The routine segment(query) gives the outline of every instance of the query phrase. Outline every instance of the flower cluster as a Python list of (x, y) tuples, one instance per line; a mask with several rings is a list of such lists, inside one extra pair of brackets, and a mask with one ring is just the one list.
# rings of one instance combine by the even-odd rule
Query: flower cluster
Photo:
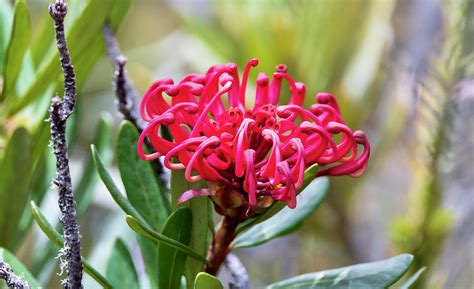
[[(261, 197), (270, 196), (275, 200), (283, 201), (291, 208), (296, 207), (296, 191), (302, 186), (305, 169), (316, 163), (322, 166), (317, 175), (343, 175), (360, 176), (366, 169), (371, 148), (363, 131), (351, 131), (342, 118), (337, 102), (331, 94), (321, 93), (316, 95), (317, 103), (312, 105), (309, 110), (304, 108), (305, 84), (295, 81), (287, 74), (285, 65), (278, 65), (271, 79), (264, 73), (259, 73), (256, 82), (255, 99), (251, 106), (246, 97), (246, 90), (250, 69), (258, 64), (258, 59), (252, 59), (247, 63), (240, 81), (236, 63), (212, 66), (205, 75), (194, 74), (186, 75), (177, 85), (170, 79), (163, 79), (155, 82), (144, 95), (141, 105), (141, 116), (148, 124), (139, 139), (138, 152), (142, 159), (151, 160), (164, 155), (164, 165), (171, 170), (185, 170), (185, 178), (190, 182), (201, 180), (219, 184), (229, 189), (241, 192), (250, 206), (255, 206)], [(287, 105), (278, 105), (283, 80), (289, 84), (291, 96)], [(143, 152), (143, 143), (146, 136), (157, 151), (149, 155)], [(160, 136), (160, 126), (167, 126), (173, 137), (172, 142)], [(182, 200), (196, 194), (190, 193), (183, 196)]]

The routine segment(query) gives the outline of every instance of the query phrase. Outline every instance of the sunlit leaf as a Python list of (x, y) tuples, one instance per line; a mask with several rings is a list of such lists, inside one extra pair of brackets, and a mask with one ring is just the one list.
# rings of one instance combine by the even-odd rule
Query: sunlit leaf
[[(112, 9), (113, 0), (109, 0), (97, 1), (89, 0), (80, 15), (71, 27), (67, 31), (66, 35), (72, 61), (74, 65), (76, 59), (87, 53), (98, 36), (96, 35), (101, 33), (102, 28)], [(14, 102), (9, 102), (7, 106), (9, 109), (8, 114), (11, 115), (17, 112), (42, 95), (50, 85), (60, 79), (61, 72), (59, 62), (58, 52), (56, 51), (49, 55), (44, 65), (42, 65), (38, 72), (35, 81), (29, 87), (26, 93), (16, 98)]]
[(292, 209), (285, 207), (271, 218), (252, 227), (238, 236), (233, 243), (233, 248), (238, 248), (251, 247), (259, 245), (269, 241), (275, 238), (292, 232), (299, 228), (304, 221), (314, 212), (326, 196), (329, 186), (329, 180), (326, 178), (317, 178), (310, 183), (297, 198), (297, 204), (296, 208)]
[(408, 254), (404, 254), (392, 258), (376, 262), (362, 264), (324, 271), (306, 274), (298, 276), (285, 280), (276, 283), (266, 287), (265, 289), (327, 289), (332, 288), (336, 289), (355, 288), (387, 288), (401, 278), (408, 269), (412, 262), (413, 256)]
[(13, 14), (11, 5), (9, 0), (0, 0), (0, 72), (3, 72), (4, 61), (7, 45), (11, 32)]
[(131, 5), (132, 1), (133, 0), (115, 0), (114, 6), (109, 16), (108, 23), (113, 29), (116, 29), (125, 17)]
[(200, 272), (202, 273), (197, 274), (194, 284), (194, 289), (223, 289), (223, 287), (221, 283), (218, 278), (214, 276), (204, 272)]
[(13, 90), (18, 75), (22, 66), (24, 57), (29, 45), (31, 34), (30, 17), (26, 1), (24, 0), (18, 0), (15, 5), (13, 26), (9, 43), (5, 57), (5, 64), (3, 72), (4, 78), (4, 83), (2, 95), (0, 97), (0, 101), (5, 99), (8, 94)]

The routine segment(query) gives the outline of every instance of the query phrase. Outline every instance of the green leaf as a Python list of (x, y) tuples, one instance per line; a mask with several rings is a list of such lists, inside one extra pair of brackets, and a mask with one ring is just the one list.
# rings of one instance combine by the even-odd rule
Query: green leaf
[(158, 266), (159, 262), (158, 257), (158, 243), (157, 242), (142, 235), (136, 235), (139, 246), (142, 254), (145, 267), (150, 283), (152, 289), (158, 289), (158, 275), (155, 273), (158, 272)]
[[(134, 217), (130, 217), (138, 223), (137, 219), (141, 224), (141, 226), (146, 227), (148, 230), (153, 231), (150, 225), (141, 215), (124, 195), (120, 191), (113, 181), (110, 175), (107, 171), (101, 158), (94, 146), (92, 145), (91, 147), (93, 159), (97, 170), (101, 179), (107, 188), (109, 192), (115, 201), (125, 213)], [(157, 280), (156, 271), (150, 273), (149, 271), (157, 268), (158, 265), (157, 260), (157, 243), (151, 243), (150, 240), (142, 238), (138, 238), (138, 241), (143, 254), (147, 272), (149, 273), (151, 285), (156, 287)]]
[(285, 280), (279, 282), (266, 287), (266, 289), (283, 289), (287, 288), (296, 289), (325, 289), (332, 288), (336, 289), (353, 288), (387, 288), (403, 276), (408, 269), (412, 262), (413, 256), (408, 254), (404, 254), (392, 258), (376, 262), (362, 264), (341, 268), (318, 272), (301, 275)]
[[(157, 231), (161, 229), (170, 212), (169, 201), (166, 195), (165, 188), (161, 187), (156, 178), (150, 163), (140, 159), (137, 153), (137, 145), (139, 137), (139, 133), (133, 124), (128, 121), (124, 121), (119, 130), (116, 143), (116, 152), (117, 164), (127, 193), (127, 197), (130, 202), (151, 226), (153, 230)], [(153, 287), (158, 287), (158, 277), (156, 273), (158, 269), (158, 244), (142, 236), (138, 236), (138, 242), (143, 256), (147, 272)]]
[(27, 204), (31, 165), (30, 164), (31, 159), (30, 154), (30, 138), (26, 129), (22, 128), (18, 128), (13, 133), (7, 145), (3, 159), (0, 164), (0, 246), (11, 248), (15, 233), (22, 214)]
[[(172, 289), (179, 288), (181, 283), (181, 277), (184, 272), (186, 261), (186, 255), (175, 248), (162, 243), (160, 243), (158, 251), (158, 257), (159, 261), (158, 268), (158, 283), (160, 289)], [(188, 244), (190, 237), (190, 232), (192, 225), (192, 212), (187, 208), (179, 208), (167, 219), (162, 231), (163, 235), (173, 239), (183, 244)]]
[(149, 227), (150, 226), (148, 223), (133, 206), (124, 196), (120, 191), (114, 182), (112, 178), (106, 169), (103, 161), (94, 145), (91, 145), (91, 149), (94, 162), (96, 168), (98, 172), (101, 179), (111, 195), (114, 200), (120, 207), (125, 213), (140, 221), (143, 225), (144, 224)]
[(14, 87), (18, 75), (22, 66), (24, 56), (28, 48), (31, 36), (30, 17), (27, 5), (25, 0), (17, 0), (15, 7), (14, 13), (13, 28), (11, 32), (10, 42), (7, 49), (5, 59), (5, 64), (3, 72), (4, 78), (4, 83), (2, 95), (0, 97), (0, 101), (4, 100)]
[(32, 211), (33, 216), (36, 222), (51, 242), (58, 247), (63, 247), (64, 243), (64, 240), (62, 235), (58, 232), (53, 227), (47, 220), (39, 208), (34, 201), (31, 201), (30, 203)]
[(114, 8), (112, 10), (109, 17), (108, 24), (114, 29), (116, 29), (124, 18), (128, 11), (131, 5), (132, 0), (115, 0)]
[(197, 274), (194, 284), (194, 289), (223, 289), (223, 286), (217, 277), (214, 276), (204, 272), (200, 272), (202, 273)]
[[(269, 219), (286, 207), (286, 204), (281, 202), (276, 202), (262, 214), (251, 220), (243, 224), (238, 228), (237, 232), (240, 233), (246, 230), (255, 225), (265, 221)], [(300, 189), (295, 193), (300, 194), (317, 176), (318, 168), (319, 168), (318, 164), (314, 164), (305, 170), (303, 183)]]
[(168, 201), (166, 197), (164, 189), (159, 186), (150, 163), (139, 158), (137, 151), (137, 145), (139, 137), (138, 131), (132, 123), (128, 121), (124, 121), (120, 127), (116, 143), (116, 153), (117, 163), (127, 195), (129, 201), (148, 222), (154, 230), (159, 230), (168, 216), (170, 210)]
[[(98, 176), (92, 156), (90, 154), (85, 163), (84, 169), (78, 185), (75, 190), (74, 189), (77, 203), (77, 213), (80, 217), (90, 205), (95, 187), (98, 179)], [(112, 117), (108, 114), (103, 114), (100, 119), (97, 127), (93, 143), (95, 144), (98, 151), (101, 155), (105, 156), (106, 164), (110, 163), (111, 157), (112, 123)]]
[[(45, 58), (45, 55), (53, 54), (54, 46), (54, 30), (51, 21), (51, 17), (49, 13), (48, 9), (44, 9), (40, 14), (40, 20), (36, 23), (32, 41), (31, 46), (32, 57), (33, 63), (35, 68), (37, 68)], [(68, 10), (72, 9), (68, 6)], [(67, 20), (70, 16), (69, 14)]]
[[(201, 255), (206, 255), (208, 247), (208, 231), (209, 213), (208, 213), (210, 206), (208, 197), (196, 197), (182, 204), (181, 206), (185, 206), (191, 210), (193, 217), (191, 237), (189, 244), (190, 247)], [(170, 191), (172, 202), (172, 206), (176, 206), (178, 198), (180, 197), (182, 193), (192, 188), (199, 189), (207, 186), (206, 182), (200, 181), (201, 182), (191, 183), (187, 182), (184, 176), (184, 170), (172, 170), (170, 181)], [(202, 263), (194, 260), (188, 260), (186, 265), (185, 274), (187, 281), (187, 288), (192, 289), (194, 280), (196, 276), (203, 268)]]
[[(66, 26), (66, 32), (68, 46), (70, 51), (70, 55), (73, 63), (82, 55), (86, 55), (99, 34), (101, 33), (102, 28), (112, 9), (113, 0), (105, 0), (99, 1), (89, 0), (80, 15), (70, 28)], [(55, 49), (54, 53), (50, 54), (42, 67), (38, 72), (35, 81), (29, 87), (26, 93), (16, 98), (6, 106), (9, 108), (8, 115), (11, 116), (42, 95), (51, 84), (56, 82), (61, 76), (58, 53)]]
[(205, 181), (201, 181), (190, 183), (184, 178), (185, 170), (172, 170), (170, 178), (170, 184), (171, 206), (172, 210), (176, 210), (178, 207), (178, 200), (181, 195), (185, 192), (190, 189), (201, 189), (207, 187), (207, 183)]
[(0, 72), (3, 72), (5, 54), (7, 46), (11, 32), (12, 22), (12, 8), (9, 0), (0, 0)]
[(172, 247), (194, 259), (199, 261), (205, 264), (207, 262), (206, 258), (200, 255), (188, 246), (180, 242), (176, 241), (176, 240), (165, 235), (154, 231), (148, 226), (142, 223), (138, 220), (131, 216), (127, 216), (126, 221), (130, 228), (139, 234), (157, 242), (161, 242), (171, 247)]
[(296, 230), (317, 208), (324, 199), (327, 193), (329, 186), (329, 181), (327, 177), (315, 179), (308, 185), (298, 197), (296, 209), (292, 209), (285, 207), (271, 218), (252, 227), (238, 236), (233, 243), (233, 248), (238, 248), (251, 247), (259, 245), (269, 241), (277, 237), (287, 234)]
[[(31, 205), (32, 213), (35, 220), (43, 232), (53, 244), (59, 248), (64, 248), (64, 239), (62, 235), (57, 231), (53, 227), (47, 220), (44, 215), (36, 204), (32, 200)], [(108, 288), (112, 289), (113, 287), (105, 277), (94, 268), (90, 264), (84, 257), (81, 257), (81, 261), (84, 267), (84, 271), (100, 284), (104, 288)]]
[[(204, 256), (206, 255), (208, 248), (208, 242), (209, 230), (208, 224), (209, 220), (209, 216), (208, 212), (210, 207), (210, 202), (208, 198), (194, 198), (184, 204), (192, 211), (193, 218), (190, 241), (189, 242), (189, 246), (195, 251)], [(192, 289), (192, 283), (198, 273), (203, 270), (203, 264), (199, 261), (188, 259), (185, 270), (185, 274), (187, 281), (187, 288)]]
[(426, 267), (422, 267), (409, 278), (404, 284), (400, 286), (400, 289), (408, 289), (418, 280), (421, 275), (426, 269)]
[(23, 264), (8, 250), (0, 247), (0, 260), (3, 261), (9, 265), (15, 274), (15, 275), (20, 276), (27, 282), (28, 282), (29, 286), (30, 289), (37, 289), (41, 288), (38, 282)]
[(139, 289), (138, 278), (131, 255), (125, 243), (121, 239), (117, 239), (115, 243), (107, 264), (106, 274), (107, 278), (115, 289)]

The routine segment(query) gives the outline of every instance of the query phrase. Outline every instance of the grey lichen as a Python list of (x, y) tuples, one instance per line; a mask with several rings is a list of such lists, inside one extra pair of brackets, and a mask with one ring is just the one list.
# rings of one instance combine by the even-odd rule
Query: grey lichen
[(16, 289), (28, 289), (30, 288), (28, 283), (20, 276), (15, 275), (15, 274), (9, 265), (2, 260), (0, 258), (0, 279), (3, 279), (6, 283), (9, 288)]
[(53, 182), (57, 188), (59, 194), (59, 198), (58, 202), (61, 213), (61, 221), (63, 225), (63, 231), (65, 243), (64, 248), (67, 261), (67, 279), (62, 282), (64, 288), (70, 289), (78, 289), (82, 288), (82, 283), (83, 269), (81, 264), (79, 227), (77, 221), (76, 206), (73, 193), (70, 173), (66, 135), (66, 130), (67, 120), (74, 110), (76, 99), (76, 88), (75, 75), (66, 42), (63, 22), (67, 12), (67, 5), (61, 0), (56, 0), (49, 8), (50, 14), (55, 23), (55, 27), (57, 46), (64, 75), (65, 94), (62, 100), (57, 95), (52, 99), (50, 109), (50, 124), (51, 138), (53, 145), (53, 150), (56, 157), (56, 167), (57, 175)]

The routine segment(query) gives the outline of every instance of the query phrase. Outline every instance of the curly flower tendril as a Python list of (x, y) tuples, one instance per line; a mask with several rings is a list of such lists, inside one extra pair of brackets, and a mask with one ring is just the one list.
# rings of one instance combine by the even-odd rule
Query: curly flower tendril
[[(256, 95), (253, 107), (246, 103), (246, 90), (251, 68), (257, 66), (259, 60), (251, 59), (245, 66), (241, 82), (235, 63), (212, 66), (205, 75), (189, 74), (176, 84), (170, 79), (157, 80), (146, 92), (141, 103), (141, 117), (149, 123), (139, 138), (138, 153), (143, 160), (150, 160), (164, 156), (164, 165), (171, 170), (185, 169), (185, 178), (190, 182), (205, 180), (241, 192), (250, 207), (257, 205), (259, 199), (268, 196), (285, 203), (291, 208), (296, 207), (296, 191), (302, 186), (305, 169), (316, 163), (322, 167), (317, 176), (338, 176), (343, 175), (360, 176), (366, 169), (370, 153), (370, 145), (363, 131), (353, 131), (345, 124), (334, 96), (328, 93), (317, 93), (315, 103), (308, 110), (303, 107), (306, 89), (304, 83), (296, 82), (287, 74), (285, 65), (278, 65), (270, 81), (266, 73), (259, 73), (256, 82)], [(278, 105), (283, 80), (289, 84), (291, 96), (287, 105)], [(194, 196), (211, 194), (209, 189), (185, 192), (179, 201), (184, 201)], [(157, 151), (151, 154), (144, 154), (143, 143), (146, 136)], [(159, 135), (161, 126), (168, 126), (174, 140), (168, 141)]]

